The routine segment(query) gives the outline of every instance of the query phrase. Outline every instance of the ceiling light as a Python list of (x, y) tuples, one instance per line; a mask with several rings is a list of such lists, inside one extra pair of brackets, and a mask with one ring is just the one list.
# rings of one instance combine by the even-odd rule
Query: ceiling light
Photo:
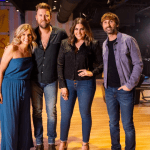
[(18, 8), (16, 11), (19, 12)]
[(110, 0), (108, 0), (107, 3), (108, 5), (110, 2)]
[(56, 6), (53, 6), (53, 10), (56, 10)]
[(83, 13), (81, 14), (85, 17), (87, 17), (87, 15)]

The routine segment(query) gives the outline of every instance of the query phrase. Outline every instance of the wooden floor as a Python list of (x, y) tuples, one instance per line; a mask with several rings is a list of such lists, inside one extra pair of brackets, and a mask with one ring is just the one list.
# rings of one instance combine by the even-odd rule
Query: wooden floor
[[(109, 130), (109, 121), (105, 103), (104, 102), (102, 98), (102, 94), (100, 81), (97, 81), (97, 87), (95, 96), (92, 107), (92, 123), (93, 121), (90, 139), (90, 149), (93, 150), (110, 150), (111, 144)], [(134, 120), (136, 132), (136, 150), (150, 150), (150, 103), (141, 102), (141, 104), (135, 105), (134, 114)], [(81, 118), (79, 112), (78, 105), (78, 101), (76, 101), (76, 103), (73, 115), (70, 129), (69, 133), (68, 146), (68, 150), (81, 150), (82, 137), (81, 126)], [(56, 139), (57, 148), (57, 150), (59, 146), (60, 130), (60, 89), (58, 92), (58, 100), (57, 104), (58, 118), (57, 131), (58, 135)], [(47, 124), (47, 118), (45, 108), (45, 102), (44, 104), (43, 115), (44, 135), (44, 142), (45, 150), (47, 150), (47, 128), (46, 130)], [(122, 124), (120, 124), (121, 131), (121, 140), (122, 150), (124, 150), (125, 144), (125, 138), (124, 131), (122, 127)], [(145, 91), (145, 94), (150, 95), (150, 91)], [(33, 126), (32, 124), (32, 128), (33, 130)], [(33, 136), (34, 142), (35, 140)], [(34, 150), (34, 148), (30, 149)]]
[[(90, 149), (93, 150), (110, 150), (111, 144), (110, 136), (109, 131), (109, 120), (107, 112), (106, 105), (103, 100), (100, 81), (97, 81), (97, 85), (96, 92), (92, 107), (92, 127), (90, 139)], [(136, 150), (150, 150), (150, 103), (144, 103), (140, 102), (142, 103), (138, 105), (135, 105), (134, 114), (134, 120), (136, 132)], [(78, 101), (76, 101), (76, 103), (71, 123), (70, 132), (69, 130), (68, 146), (68, 150), (81, 150), (82, 137), (81, 126), (81, 118), (79, 112), (78, 105)], [(58, 134), (56, 140), (57, 148), (57, 150), (59, 146), (60, 130), (60, 89), (58, 92), (58, 100), (57, 105), (58, 117), (57, 132)], [(47, 128), (46, 130), (47, 124), (46, 117), (47, 119), (45, 108), (45, 102), (44, 105), (43, 115), (44, 133), (44, 145), (46, 150), (47, 150)], [(121, 123), (121, 140), (122, 150), (124, 150), (125, 144), (125, 136), (123, 128)], [(150, 96), (150, 91), (145, 91), (144, 95), (145, 94), (147, 95), (149, 94)], [(34, 149), (33, 147), (32, 150)]]

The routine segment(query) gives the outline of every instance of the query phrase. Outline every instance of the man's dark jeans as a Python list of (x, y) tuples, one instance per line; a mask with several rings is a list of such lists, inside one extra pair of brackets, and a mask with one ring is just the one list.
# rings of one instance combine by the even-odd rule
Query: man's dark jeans
[(56, 132), (57, 114), (56, 106), (57, 98), (57, 81), (54, 82), (49, 84), (46, 84), (32, 81), (31, 83), (32, 87), (32, 97), (33, 115), (34, 130), (34, 134), (36, 139), (36, 144), (39, 145), (43, 143), (43, 131), (42, 118), (43, 100), (43, 95), (44, 93), (46, 107), (47, 119), (47, 130), (48, 140), (48, 144), (53, 144), (55, 143), (55, 139), (57, 135)]
[(120, 110), (121, 112), (121, 117), (123, 125), (123, 127), (125, 131), (125, 143), (126, 145), (125, 150), (135, 150), (135, 130), (133, 122), (133, 113), (134, 103), (133, 94), (133, 90), (131, 91), (118, 90), (118, 88), (114, 87), (109, 87), (109, 85), (107, 89), (105, 89), (106, 102), (108, 111), (110, 122), (109, 120), (110, 131), (112, 146), (111, 150), (121, 150), (120, 139), (120, 130), (119, 126), (120, 116)]

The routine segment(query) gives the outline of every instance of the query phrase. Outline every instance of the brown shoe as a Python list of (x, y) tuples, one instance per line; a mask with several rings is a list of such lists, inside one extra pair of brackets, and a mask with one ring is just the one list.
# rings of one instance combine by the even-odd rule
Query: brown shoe
[(82, 150), (89, 150), (89, 143), (83, 143), (82, 146)]
[(57, 145), (53, 144), (48, 144), (48, 150), (56, 150), (55, 146)]
[(44, 145), (42, 144), (40, 145), (36, 145), (36, 149), (34, 150), (44, 150)]
[(60, 143), (59, 150), (67, 150), (67, 141), (60, 141)]

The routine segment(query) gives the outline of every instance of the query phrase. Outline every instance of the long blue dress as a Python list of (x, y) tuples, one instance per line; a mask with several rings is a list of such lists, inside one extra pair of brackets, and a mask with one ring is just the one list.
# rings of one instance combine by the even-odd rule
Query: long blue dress
[(12, 59), (9, 64), (6, 70), (5, 71), (3, 80), (2, 85), (2, 89), (3, 103), (1, 106), (1, 131), (2, 135), (1, 144), (1, 150), (30, 150), (30, 147), (33, 147), (32, 135), (31, 132), (30, 111), (30, 76), (32, 68), (32, 58), (30, 57), (26, 57), (24, 58), (20, 58)]

